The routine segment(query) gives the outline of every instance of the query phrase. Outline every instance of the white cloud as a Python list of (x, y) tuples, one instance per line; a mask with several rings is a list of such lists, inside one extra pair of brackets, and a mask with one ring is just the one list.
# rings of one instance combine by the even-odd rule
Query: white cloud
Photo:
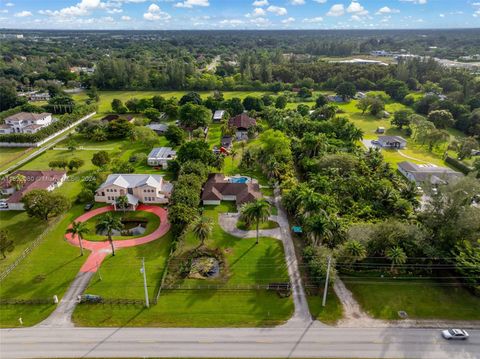
[(121, 17), (121, 20), (124, 21), (130, 21), (132, 20), (130, 16), (127, 16), (125, 15)]
[(327, 13), (327, 16), (332, 16), (336, 17), (344, 15), (345, 11), (344, 6), (343, 4), (334, 4)]
[(313, 0), (316, 2), (320, 4), (323, 4), (327, 2), (327, 0)]
[(291, 0), (289, 1), (291, 5), (303, 5), (305, 4), (305, 0)]
[(249, 13), (245, 15), (247, 18), (250, 17), (257, 17), (264, 16), (266, 15), (266, 11), (262, 8), (258, 8), (260, 7), (253, 9), (252, 13)]
[(308, 18), (303, 19), (303, 22), (308, 23), (319, 23), (323, 21), (323, 18), (319, 16), (318, 17)]
[(270, 21), (266, 18), (262, 17), (260, 17), (250, 20), (250, 22), (258, 27), (265, 27), (269, 25), (270, 25)]
[(184, 0), (186, 1), (176, 3), (174, 6), (174, 7), (183, 8), (191, 8), (195, 6), (206, 7), (207, 7), (211, 4), (209, 4), (209, 0)]
[(148, 8), (146, 13), (143, 14), (143, 18), (146, 20), (151, 21), (159, 21), (157, 20), (163, 21), (167, 21), (172, 18), (171, 17), (168, 13), (162, 11), (159, 6), (155, 4), (151, 4)]
[(103, 6), (106, 4), (101, 3), (100, 0), (83, 0), (75, 5), (58, 10), (53, 11), (51, 10), (40, 10), (39, 13), (43, 15), (54, 16), (68, 17), (77, 16), (84, 16), (89, 15), (90, 12)]
[(269, 3), (268, 0), (258, 0), (254, 1), (252, 5), (256, 7), (266, 6), (270, 4)]
[(375, 13), (378, 15), (390, 14), (395, 13), (399, 13), (400, 11), (401, 10), (391, 8), (387, 6), (385, 6), (381, 8)]
[(237, 25), (245, 23), (241, 20), (235, 19), (226, 19), (221, 21), (220, 20), (220, 24), (224, 24)]
[(32, 13), (29, 11), (20, 11), (22, 12), (15, 13), (14, 16), (17, 17), (27, 17), (32, 16)]
[(9, 2), (5, 4), (5, 6), (10, 7), (16, 6), (15, 5), (15, 4), (11, 2)]
[(112, 14), (122, 13), (123, 11), (123, 10), (118, 8), (114, 8), (106, 11), (109, 13)]
[(4, 9), (2, 9), (1, 8), (0, 13), (8, 13), (8, 10)]
[(399, 0), (403, 2), (408, 2), (416, 4), (420, 4), (422, 5), (427, 3), (427, 0)]
[(270, 5), (267, 9), (267, 11), (271, 12), (277, 15), (278, 16), (283, 16), (287, 14), (287, 9), (283, 7), (281, 7)]
[(438, 17), (444, 18), (445, 16), (446, 15), (442, 13), (438, 15), (440, 16)]
[(348, 7), (347, 10), (348, 13), (352, 13), (358, 15), (364, 15), (368, 14), (368, 12), (360, 3), (356, 1), (352, 1)]
[(288, 18), (281, 21), (284, 24), (289, 24), (295, 22), (295, 18), (291, 17)]

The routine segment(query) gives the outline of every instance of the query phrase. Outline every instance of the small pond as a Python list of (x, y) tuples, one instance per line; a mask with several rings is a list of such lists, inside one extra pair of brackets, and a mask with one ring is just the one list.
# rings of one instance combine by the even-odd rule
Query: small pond
[[(141, 235), (145, 233), (147, 224), (147, 220), (139, 219), (122, 219), (121, 221), (124, 227), (121, 231), (115, 230), (112, 231), (112, 236), (137, 236)], [(97, 230), (96, 234), (101, 235), (108, 235), (103, 231), (99, 231)]]
[(216, 258), (207, 256), (203, 256), (193, 259), (192, 262), (191, 267), (189, 275), (190, 278), (201, 279), (215, 278), (219, 276), (220, 272), (220, 266), (219, 262)]

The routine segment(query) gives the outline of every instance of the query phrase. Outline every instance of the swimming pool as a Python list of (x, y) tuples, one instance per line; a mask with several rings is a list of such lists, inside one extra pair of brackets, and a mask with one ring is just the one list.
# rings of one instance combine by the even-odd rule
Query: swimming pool
[(249, 179), (248, 177), (233, 177), (229, 179), (229, 182), (232, 183), (246, 183), (250, 180)]

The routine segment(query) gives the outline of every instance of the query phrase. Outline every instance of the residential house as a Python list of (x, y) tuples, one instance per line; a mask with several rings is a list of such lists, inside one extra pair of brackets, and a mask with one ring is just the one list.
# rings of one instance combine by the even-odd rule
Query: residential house
[(357, 92), (355, 96), (356, 99), (363, 99), (367, 97), (367, 94), (363, 92)]
[(241, 176), (228, 177), (223, 174), (215, 173), (217, 174), (210, 174), (208, 179), (203, 188), (201, 200), (204, 205), (219, 205), (223, 201), (235, 201), (237, 206), (245, 203), (253, 201), (262, 197), (258, 181), (247, 177)]
[(112, 174), (107, 177), (105, 182), (98, 188), (95, 194), (95, 201), (112, 204), (116, 209), (116, 204), (120, 196), (126, 196), (131, 209), (134, 211), (140, 202), (147, 204), (164, 204), (168, 203), (173, 187), (171, 183), (164, 181), (162, 175), (138, 174)]
[(233, 138), (230, 136), (223, 136), (221, 139), (221, 147), (222, 147), (228, 150), (232, 147), (233, 142)]
[(342, 103), (346, 102), (342, 96), (336, 95), (328, 95), (327, 98), (328, 101), (331, 102)]
[(153, 148), (147, 158), (147, 164), (150, 166), (161, 166), (165, 170), (168, 166), (168, 162), (176, 158), (176, 151), (175, 151), (170, 147), (161, 147), (159, 148)]
[(169, 126), (163, 123), (150, 123), (150, 124), (145, 127), (147, 127), (151, 129), (159, 135), (163, 135), (167, 131), (168, 127)]
[(228, 122), (228, 126), (235, 129), (236, 140), (244, 140), (248, 139), (248, 133), (249, 129), (256, 126), (256, 120), (250, 117), (245, 113), (243, 113), (231, 118), (230, 118)]
[(221, 122), (224, 118), (225, 114), (226, 116), (226, 111), (224, 110), (216, 110), (214, 113), (212, 118), (213, 122)]
[(400, 136), (380, 136), (379, 135), (378, 140), (379, 145), (383, 148), (396, 149), (403, 149), (406, 147), (407, 141), (403, 138)]
[[(56, 188), (60, 187), (66, 179), (67, 175), (65, 171), (59, 171), (25, 170), (18, 170), (7, 176), (0, 182), (0, 190), (3, 196), (9, 196), (3, 203), (2, 208), (12, 210), (23, 210), (24, 206), (21, 200), (25, 194), (35, 189), (44, 189), (48, 191), (52, 191)], [(26, 182), (18, 188), (11, 183), (10, 178), (17, 175), (21, 175), (25, 177)]]
[(430, 185), (446, 184), (459, 178), (463, 177), (463, 174), (446, 167), (441, 167), (430, 165), (421, 165), (406, 161), (398, 163), (398, 168), (399, 172), (403, 174), (406, 178), (420, 186), (421, 185), (427, 183), (432, 184)]
[(5, 118), (4, 124), (0, 125), (0, 134), (19, 133), (36, 133), (41, 129), (51, 124), (53, 120), (51, 113), (38, 113), (20, 112)]

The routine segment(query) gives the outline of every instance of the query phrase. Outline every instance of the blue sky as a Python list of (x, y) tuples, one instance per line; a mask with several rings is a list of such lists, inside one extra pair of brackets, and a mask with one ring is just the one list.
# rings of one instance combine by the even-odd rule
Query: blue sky
[(480, 27), (480, 0), (295, 0), (0, 0), (0, 28), (63, 29), (353, 29), (426, 28), (447, 28)]

